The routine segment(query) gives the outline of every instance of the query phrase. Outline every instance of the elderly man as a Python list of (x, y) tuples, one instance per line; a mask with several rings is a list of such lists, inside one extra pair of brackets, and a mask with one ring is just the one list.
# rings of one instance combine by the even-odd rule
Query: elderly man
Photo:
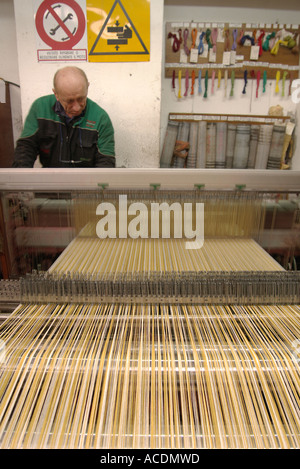
[(32, 105), (25, 122), (23, 131), (16, 145), (13, 167), (33, 167), (38, 156), (43, 167), (53, 168), (62, 167), (72, 168), (95, 167), (115, 167), (115, 154), (114, 131), (111, 121), (106, 111), (87, 97), (89, 83), (84, 71), (76, 67), (64, 67), (56, 72), (53, 82), (53, 94), (38, 98)]

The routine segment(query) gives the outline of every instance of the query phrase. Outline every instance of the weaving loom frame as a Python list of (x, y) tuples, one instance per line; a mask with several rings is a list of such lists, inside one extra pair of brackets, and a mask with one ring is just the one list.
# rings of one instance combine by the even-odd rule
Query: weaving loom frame
[(64, 168), (54, 169), (37, 168), (31, 169), (4, 169), (0, 173), (0, 191), (29, 190), (55, 190), (59, 191), (78, 190), (112, 189), (148, 189), (152, 190), (156, 187), (168, 190), (194, 189), (198, 186), (210, 190), (222, 190), (235, 189), (238, 185), (247, 190), (252, 190), (300, 192), (300, 171), (257, 170), (221, 169), (190, 169), (146, 168), (131, 168), (125, 169), (121, 168), (109, 169), (105, 168), (81, 169), (68, 169)]
[[(96, 383), (95, 391), (101, 406), (114, 395), (114, 414), (105, 409), (99, 416), (89, 387), (78, 388), (78, 399), (80, 403), (90, 402), (94, 420), (90, 422), (83, 405), (74, 415), (75, 402), (64, 401), (63, 416), (70, 411), (79, 430), (68, 420), (55, 419), (55, 406), (59, 406), (58, 396), (54, 400), (52, 413), (45, 407), (49, 421), (42, 421), (37, 412), (27, 430), (22, 426), (19, 436), (4, 431), (0, 437), (2, 447), (111, 448), (161, 448), (209, 448), (300, 447), (300, 426), (297, 420), (297, 390), (299, 385), (300, 367), (293, 360), (293, 351), (289, 342), (281, 342), (274, 336), (275, 344), (253, 342), (252, 347), (250, 341), (257, 324), (262, 324), (268, 331), (269, 324), (285, 321), (284, 305), (274, 305), (275, 317), (271, 318), (271, 307), (267, 304), (234, 304), (234, 290), (231, 304), (226, 305), (211, 298), (211, 304), (202, 304), (199, 297), (189, 303), (189, 297), (175, 298), (148, 298), (143, 305), (144, 291), (137, 302), (137, 297), (115, 296), (101, 297), (101, 304), (96, 309), (93, 302), (84, 305), (75, 303), (83, 292), (85, 300), (87, 290), (82, 289), (81, 281), (90, 280), (77, 276), (79, 290), (74, 302), (66, 305), (64, 294), (68, 289), (53, 288), (59, 297), (43, 297), (42, 272), (27, 278), (36, 288), (38, 302), (33, 306), (26, 302), (35, 299), (29, 287), (24, 309), (21, 304), (11, 316), (12, 323), (22, 331), (22, 316), (27, 315), (24, 323), (29, 335), (31, 319), (50, 321), (49, 333), (63, 321), (68, 341), (58, 345), (63, 350), (69, 347), (69, 332), (72, 338), (73, 311), (80, 310), (73, 324), (82, 345), (88, 344), (86, 331), (92, 331), (92, 341), (86, 352), (94, 364), (82, 378), (86, 384), (90, 378)], [(76, 171), (14, 170), (0, 176), (0, 191), (20, 193), (30, 191), (58, 191), (62, 194), (81, 190), (92, 197), (95, 192), (108, 199), (125, 189), (132, 193), (144, 190), (145, 197), (159, 197), (169, 191), (176, 193), (192, 192), (196, 194), (204, 188), (207, 193), (218, 191), (243, 197), (262, 190), (268, 193), (300, 193), (299, 172), (231, 171), (217, 180), (215, 171), (117, 169), (105, 171)], [(49, 357), (41, 354), (52, 335), (41, 336), (38, 326), (32, 340), (39, 339), (40, 347), (33, 350), (27, 363), (25, 354), (20, 356), (24, 378), (34, 376), (35, 362), (41, 359), (42, 366), (33, 382), (35, 389), (39, 389), (38, 376), (44, 373), (46, 381), (63, 375), (76, 390), (74, 379), (85, 371), (86, 357), (80, 349), (74, 346), (64, 368), (56, 371), (51, 379), (45, 366)], [(267, 397), (274, 407), (279, 399), (272, 384), (274, 378), (279, 390), (281, 373), (295, 395), (294, 408), (288, 408), (289, 415), (293, 416), (289, 430), (284, 435), (283, 426), (288, 422), (280, 409), (269, 416), (268, 411), (262, 404)], [(254, 434), (248, 432), (247, 410), (239, 416), (234, 404), (234, 395), (241, 399), (243, 394), (235, 388), (240, 384), (253, 400), (253, 408), (250, 415)], [(288, 312), (296, 330), (299, 307), (297, 293), (294, 304), (288, 306)], [(222, 342), (223, 333), (229, 337), (231, 333), (246, 338), (249, 349), (241, 342)], [(10, 423), (9, 413), (5, 417), (5, 429), (18, 424), (18, 418), (11, 409), (13, 417)], [(175, 416), (168, 416), (167, 404), (169, 400), (179, 406)], [(126, 403), (126, 391), (134, 388), (135, 382), (138, 390), (136, 400), (131, 397)], [(101, 321), (109, 333), (98, 338), (95, 332)], [(100, 357), (95, 344), (100, 340), (109, 353)], [(143, 409), (143, 402), (151, 411), (151, 417), (134, 412), (134, 408)], [(273, 373), (272, 367), (284, 352), (287, 358)], [(176, 278), (174, 274), (174, 286), (179, 280), (184, 288), (187, 279), (184, 272)], [(299, 288), (298, 273), (288, 272), (286, 276), (294, 280)], [(228, 398), (230, 407), (223, 408), (226, 418), (223, 423), (221, 409)], [(45, 406), (36, 393), (38, 413)], [(95, 353), (99, 360), (99, 385), (95, 379), (97, 363)], [(255, 415), (260, 402), (262, 413), (256, 422)], [(293, 335), (289, 325), (285, 325), (283, 333)], [(209, 401), (198, 401), (198, 390)], [(161, 402), (157, 403), (154, 396), (163, 391)], [(66, 400), (68, 387), (61, 387), (62, 395)], [(47, 319), (47, 312), (53, 304), (54, 314)], [(107, 310), (105, 318), (97, 315), (101, 309)], [(3, 332), (10, 321), (9, 314), (5, 319)], [(30, 402), (24, 399), (25, 410), (30, 409)], [(121, 342), (123, 332), (128, 339), (129, 343)], [(101, 427), (100, 434), (95, 431), (95, 423)], [(113, 375), (117, 370), (120, 374), (118, 382)], [(25, 396), (27, 384), (19, 392)], [(147, 390), (146, 396), (140, 395), (144, 386)], [(226, 385), (221, 386), (227, 369)], [(258, 374), (257, 394), (253, 395)], [(245, 274), (245, 285), (252, 279)], [(246, 385), (248, 379), (252, 382), (249, 391)], [(170, 373), (172, 365), (176, 371), (176, 376)], [(45, 281), (51, 278), (51, 272), (45, 275)], [(46, 388), (42, 394), (49, 401)], [(136, 274), (133, 279), (146, 280)], [(210, 333), (216, 335), (210, 344)], [(50, 432), (52, 421), (56, 432)], [(58, 304), (47, 302), (57, 298)], [(234, 278), (233, 273), (228, 273), (229, 280)], [(289, 396), (280, 395), (285, 402)], [(38, 431), (42, 427), (44, 432), (39, 436)], [(44, 311), (44, 300), (49, 304)], [(24, 335), (25, 344), (30, 339)], [(214, 385), (219, 391), (214, 395)], [(126, 420), (127, 410), (131, 419)], [(30, 432), (37, 425), (37, 432)], [(52, 355), (59, 357), (55, 349)], [(263, 281), (258, 283), (263, 290)], [(201, 342), (202, 333), (205, 340)]]

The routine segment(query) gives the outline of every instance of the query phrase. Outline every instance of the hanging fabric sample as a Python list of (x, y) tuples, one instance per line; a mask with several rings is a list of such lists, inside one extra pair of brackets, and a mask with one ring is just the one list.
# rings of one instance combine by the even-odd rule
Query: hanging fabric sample
[(169, 121), (168, 123), (164, 141), (161, 157), (160, 166), (163, 168), (167, 168), (171, 166), (172, 159), (176, 141), (178, 132), (179, 123), (175, 121)]
[(251, 125), (250, 139), (249, 148), (249, 154), (247, 168), (252, 170), (255, 166), (257, 147), (258, 143), (259, 127), (258, 125)]
[(280, 169), (281, 163), (281, 158), (282, 152), (285, 136), (285, 126), (281, 125), (274, 125), (273, 130), (272, 137), (268, 159), (267, 165), (267, 169)]
[(186, 162), (186, 158), (188, 154), (189, 142), (189, 134), (190, 124), (187, 122), (180, 122), (179, 125), (177, 140), (176, 142), (174, 154), (174, 167), (180, 168), (184, 167)]
[(216, 124), (214, 123), (207, 123), (206, 147), (206, 168), (215, 168), (216, 152)]
[(268, 156), (269, 154), (272, 135), (273, 130), (273, 126), (268, 124), (264, 124), (260, 126), (258, 141), (257, 151), (256, 158), (255, 169), (266, 169), (267, 167)]
[(227, 123), (223, 122), (220, 122), (216, 124), (216, 162), (215, 167), (218, 168), (225, 168), (226, 154), (226, 150), (227, 128)]
[(190, 126), (189, 141), (189, 151), (187, 159), (187, 168), (196, 168), (197, 148), (198, 126), (197, 122), (191, 122)]
[(247, 168), (249, 152), (250, 134), (250, 125), (237, 125), (233, 160), (233, 168), (243, 169)]
[(234, 151), (236, 134), (236, 125), (232, 124), (228, 124), (227, 133), (227, 137), (226, 158), (226, 168), (232, 168)]
[(198, 124), (198, 128), (197, 149), (197, 158), (196, 167), (199, 168), (205, 168), (206, 164), (206, 139), (207, 123), (204, 121), (200, 121)]

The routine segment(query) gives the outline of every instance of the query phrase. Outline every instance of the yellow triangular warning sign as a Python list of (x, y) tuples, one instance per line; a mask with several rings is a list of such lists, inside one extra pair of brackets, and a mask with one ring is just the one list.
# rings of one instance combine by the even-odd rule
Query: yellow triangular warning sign
[(146, 61), (150, 59), (150, 2), (146, 0), (105, 0), (101, 2), (101, 9), (97, 6), (100, 2), (87, 0), (88, 41), (89, 57), (89, 61), (93, 62), (114, 61)]

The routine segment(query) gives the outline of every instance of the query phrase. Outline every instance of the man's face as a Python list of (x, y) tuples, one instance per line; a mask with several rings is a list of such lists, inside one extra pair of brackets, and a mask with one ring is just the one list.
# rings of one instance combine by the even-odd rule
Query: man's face
[(80, 115), (86, 106), (87, 98), (87, 94), (88, 90), (86, 84), (83, 82), (78, 82), (78, 84), (71, 84), (65, 83), (59, 87), (56, 91), (54, 91), (56, 97), (60, 102), (69, 118), (72, 118)]

